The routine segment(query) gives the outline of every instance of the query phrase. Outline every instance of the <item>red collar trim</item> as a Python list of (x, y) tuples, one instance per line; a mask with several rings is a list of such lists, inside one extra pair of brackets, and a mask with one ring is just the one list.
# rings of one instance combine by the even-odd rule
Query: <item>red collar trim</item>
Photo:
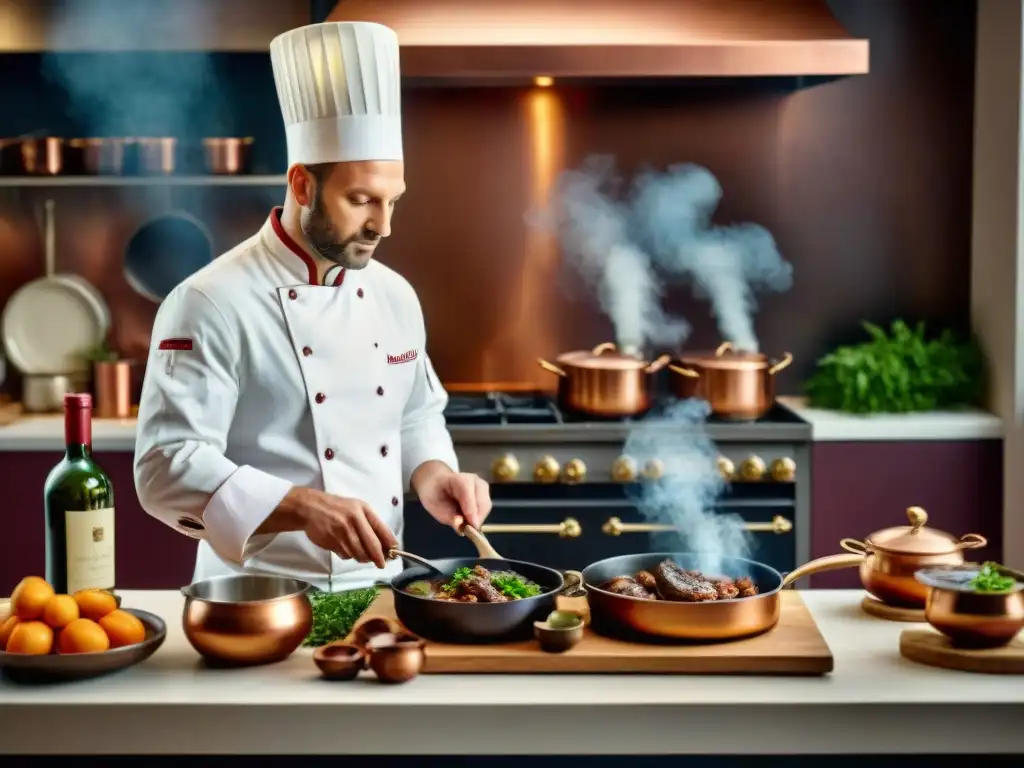
[[(283, 207), (275, 207), (270, 214), (270, 220), (273, 231), (280, 241), (295, 255), (302, 261), (307, 270), (307, 277), (309, 285), (318, 285), (316, 264), (310, 255), (293, 240), (284, 229), (281, 220)], [(339, 274), (334, 280), (333, 287), (341, 286), (345, 278), (346, 270), (342, 269)]]

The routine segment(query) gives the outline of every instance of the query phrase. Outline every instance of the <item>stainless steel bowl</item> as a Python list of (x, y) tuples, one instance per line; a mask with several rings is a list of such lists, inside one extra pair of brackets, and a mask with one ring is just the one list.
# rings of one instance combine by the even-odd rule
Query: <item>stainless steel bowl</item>
[(300, 645), (312, 628), (312, 607), (307, 595), (312, 584), (296, 579), (269, 575), (239, 574), (212, 578), (194, 583), (180, 590), (185, 597), (182, 622), (185, 635), (195, 650), (209, 661), (229, 665), (253, 665), (277, 662), (289, 657)]

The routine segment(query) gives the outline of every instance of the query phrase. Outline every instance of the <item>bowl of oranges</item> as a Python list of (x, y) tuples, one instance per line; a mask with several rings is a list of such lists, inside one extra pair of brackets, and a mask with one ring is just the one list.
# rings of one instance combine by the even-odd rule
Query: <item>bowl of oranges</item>
[(119, 598), (109, 591), (98, 589), (85, 589), (70, 595), (56, 593), (49, 583), (37, 576), (28, 576), (17, 585), (4, 612), (9, 614), (0, 624), (0, 667), (9, 677), (39, 680), (69, 680), (89, 678), (126, 668), (147, 659), (160, 647), (166, 636), (166, 624), (157, 616), (145, 611), (121, 608)]

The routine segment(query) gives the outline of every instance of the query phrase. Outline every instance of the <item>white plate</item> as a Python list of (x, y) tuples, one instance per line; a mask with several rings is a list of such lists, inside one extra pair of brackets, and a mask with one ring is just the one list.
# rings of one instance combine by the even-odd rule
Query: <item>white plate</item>
[(77, 279), (58, 275), (36, 280), (21, 287), (8, 301), (2, 315), (3, 344), (9, 362), (25, 374), (64, 374), (88, 371), (92, 364), (83, 355), (104, 341), (109, 330), (108, 310), (93, 291), (86, 290)]

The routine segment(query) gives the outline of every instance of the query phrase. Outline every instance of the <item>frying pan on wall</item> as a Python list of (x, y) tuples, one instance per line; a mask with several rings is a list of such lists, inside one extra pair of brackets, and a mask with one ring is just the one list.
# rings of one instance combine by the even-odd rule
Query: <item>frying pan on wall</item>
[(208, 229), (196, 218), (182, 211), (173, 211), (152, 218), (144, 222), (129, 239), (124, 256), (124, 275), (135, 292), (158, 304), (182, 281), (211, 262), (214, 256), (212, 238)]

